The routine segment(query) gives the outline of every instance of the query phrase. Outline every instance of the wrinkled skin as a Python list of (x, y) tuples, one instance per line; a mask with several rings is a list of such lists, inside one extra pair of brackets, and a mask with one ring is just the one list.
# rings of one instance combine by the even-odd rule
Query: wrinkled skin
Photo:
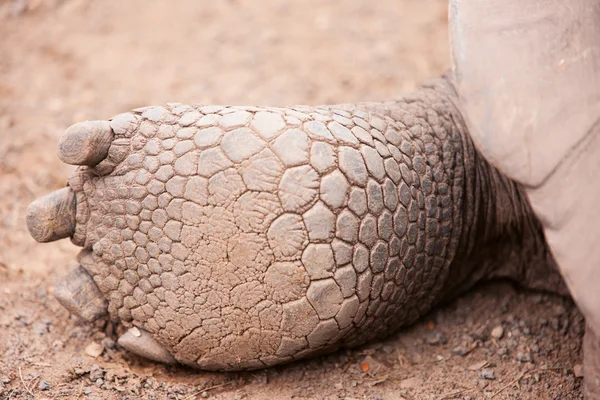
[[(33, 203), (28, 214), (28, 228), (39, 242), (68, 237), (84, 248), (79, 259), (81, 266), (62, 287), (57, 298), (71, 311), (91, 320), (107, 313), (111, 319), (132, 328), (118, 340), (125, 349), (161, 362), (179, 362), (204, 369), (231, 370), (260, 368), (326, 352), (384, 336), (414, 321), (435, 306), (486, 278), (509, 277), (527, 287), (566, 294), (551, 250), (557, 254), (561, 270), (565, 275), (565, 257), (553, 236), (552, 213), (536, 202), (549, 180), (536, 181), (535, 167), (530, 180), (522, 178), (512, 159), (502, 158), (501, 143), (487, 148), (481, 138), (506, 132), (506, 123), (482, 127), (478, 115), (478, 89), (487, 83), (469, 78), (485, 76), (481, 59), (462, 58), (473, 45), (468, 33), (453, 40), (457, 80), (452, 74), (394, 102), (320, 107), (265, 108), (170, 105), (135, 110), (106, 121), (87, 122), (68, 128), (59, 146), (59, 158), (80, 167), (69, 180), (69, 188)], [(595, 398), (592, 376), (599, 362), (594, 352), (586, 350), (586, 388), (589, 398)], [(451, 26), (460, 26), (461, 18), (473, 18), (458, 0), (454, 2)], [(471, 136), (489, 159), (518, 184), (489, 164), (474, 146)], [(586, 346), (593, 350), (599, 346), (591, 330), (586, 336)], [(493, 118), (504, 121), (500, 111)]]
[[(72, 241), (85, 248), (79, 260), (108, 302), (107, 312), (113, 320), (138, 328), (180, 362), (200, 368), (224, 370), (260, 368), (381, 337), (416, 320), (436, 304), (488, 277), (509, 276), (527, 285), (556, 290), (562, 288), (551, 257), (544, 244), (541, 228), (517, 185), (507, 180), (481, 158), (473, 147), (455, 103), (457, 99), (450, 78), (443, 78), (405, 98), (389, 103), (318, 107), (271, 108), (168, 105), (148, 108), (117, 116), (108, 122), (78, 124), (68, 130), (59, 145), (59, 155), (65, 161), (83, 164), (70, 178), (68, 191), (61, 191), (66, 206), (45, 207), (35, 205), (57, 203), (58, 195), (38, 201), (30, 208), (30, 229), (75, 207)], [(105, 137), (111, 141), (89, 139), (88, 132)], [(59, 298), (65, 305), (70, 297), (64, 293)], [(101, 302), (95, 302), (98, 314), (103, 311)]]

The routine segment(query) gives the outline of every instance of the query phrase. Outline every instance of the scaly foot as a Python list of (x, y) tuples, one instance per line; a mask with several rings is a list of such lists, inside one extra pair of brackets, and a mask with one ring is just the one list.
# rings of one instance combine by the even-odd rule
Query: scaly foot
[[(135, 110), (106, 121), (79, 123), (68, 129), (59, 145), (59, 157), (67, 163), (81, 165), (69, 180), (69, 187), (35, 202), (28, 215), (29, 230), (39, 242), (71, 236), (73, 242), (84, 247), (79, 263), (95, 283), (76, 272), (61, 288), (59, 299), (68, 309), (90, 319), (103, 315), (105, 298), (110, 318), (132, 328), (118, 342), (129, 350), (154, 360), (183, 363), (205, 369), (230, 370), (259, 368), (297, 359), (386, 335), (429, 311), (433, 305), (508, 264), (516, 266), (547, 256), (536, 220), (526, 221), (528, 207), (515, 186), (478, 158), (453, 101), (453, 88), (444, 79), (435, 84), (397, 102), (346, 106), (273, 108), (170, 105)], [(68, 282), (81, 281), (82, 290)]]

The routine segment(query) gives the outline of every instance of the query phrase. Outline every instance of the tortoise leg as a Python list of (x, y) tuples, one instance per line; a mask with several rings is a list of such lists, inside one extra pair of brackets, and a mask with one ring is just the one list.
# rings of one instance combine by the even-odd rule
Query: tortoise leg
[(586, 400), (593, 400), (600, 399), (600, 337), (593, 332), (592, 328), (588, 325), (586, 328), (583, 344), (584, 356), (584, 392)]
[(70, 312), (87, 321), (93, 321), (107, 314), (107, 302), (89, 273), (79, 265), (58, 283), (54, 288), (54, 295), (61, 304), (64, 307)]

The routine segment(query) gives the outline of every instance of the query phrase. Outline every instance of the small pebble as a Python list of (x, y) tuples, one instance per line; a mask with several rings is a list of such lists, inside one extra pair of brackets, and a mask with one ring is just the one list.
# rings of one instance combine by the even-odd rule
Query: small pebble
[(32, 372), (34, 373), (27, 375), (23, 377), (23, 380), (28, 381), (35, 379), (39, 376), (38, 375), (36, 372)]
[(50, 390), (50, 384), (47, 382), (43, 380), (38, 384), (38, 389), (42, 391), (45, 391)]
[(403, 380), (399, 382), (399, 387), (402, 389), (406, 389), (417, 388), (423, 385), (423, 380), (420, 378), (416, 377), (412, 377)]
[(40, 323), (38, 323), (34, 325), (32, 330), (33, 332), (34, 333), (38, 335), (42, 335), (49, 332), (48, 324)]
[(559, 304), (552, 306), (551, 310), (554, 316), (563, 316), (566, 312), (567, 311), (564, 305), (560, 304)]
[(460, 356), (465, 356), (467, 353), (468, 355), (468, 350), (466, 347), (462, 346), (457, 346), (452, 349), (452, 354)]
[(104, 346), (103, 345), (96, 342), (91, 342), (85, 349), (85, 353), (90, 356), (94, 358), (95, 358), (101, 355), (104, 350)]
[(480, 372), (480, 377), (481, 377), (488, 380), (494, 380), (496, 379), (494, 370), (493, 370), (489, 368), (483, 368)]
[(504, 334), (504, 330), (502, 326), (499, 325), (499, 326), (494, 327), (491, 332), (491, 335), (493, 338), (498, 340), (502, 338)]
[(107, 338), (102, 339), (102, 345), (106, 348), (113, 349), (117, 346), (116, 345), (115, 341), (110, 338), (106, 337)]
[(92, 388), (88, 386), (89, 387), (84, 387), (82, 390), (83, 393), (87, 395), (91, 393), (92, 392)]
[(489, 363), (489, 362), (485, 360), (473, 364), (468, 367), (468, 370), (475, 371), (480, 369), (488, 365)]
[(28, 318), (28, 314), (22, 311), (18, 311), (16, 314), (15, 319), (18, 320), (24, 320)]
[(433, 345), (443, 344), (447, 343), (447, 340), (443, 333), (436, 331), (435, 331), (428, 334), (426, 340), (428, 344)]
[(104, 377), (104, 371), (99, 365), (95, 364), (91, 367), (89, 375), (91, 381), (94, 382)]
[(526, 352), (521, 352), (517, 353), (516, 358), (516, 360), (523, 363), (530, 362), (532, 361), (532, 357), (529, 351)]
[(581, 378), (584, 376), (583, 365), (581, 364), (576, 364), (575, 366), (574, 364), (573, 370), (574, 376), (577, 378)]
[(529, 346), (529, 347), (531, 351), (535, 353), (539, 353), (539, 349), (540, 350), (538, 345), (534, 343)]

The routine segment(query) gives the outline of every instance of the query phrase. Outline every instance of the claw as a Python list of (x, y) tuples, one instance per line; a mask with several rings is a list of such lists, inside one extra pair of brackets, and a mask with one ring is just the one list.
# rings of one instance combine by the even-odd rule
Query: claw
[(76, 197), (71, 188), (67, 187), (51, 193), (40, 198), (31, 203), (28, 208), (26, 218), (26, 224), (31, 235), (36, 241), (44, 243), (53, 241), (72, 236), (75, 230), (76, 204)]
[(107, 302), (91, 277), (81, 266), (79, 266), (60, 281), (54, 288), (54, 295), (63, 307), (64, 307), (70, 312), (89, 322), (93, 321), (107, 314)]
[(108, 154), (109, 149), (114, 137), (114, 134), (108, 121), (85, 121), (73, 125), (67, 129), (60, 140), (58, 147), (58, 156), (65, 163), (73, 165), (79, 165), (94, 166), (101, 162)]
[(170, 352), (159, 343), (145, 330), (135, 327), (131, 328), (118, 339), (118, 344), (127, 350), (138, 355), (151, 360), (168, 364), (173, 364), (177, 362)]

